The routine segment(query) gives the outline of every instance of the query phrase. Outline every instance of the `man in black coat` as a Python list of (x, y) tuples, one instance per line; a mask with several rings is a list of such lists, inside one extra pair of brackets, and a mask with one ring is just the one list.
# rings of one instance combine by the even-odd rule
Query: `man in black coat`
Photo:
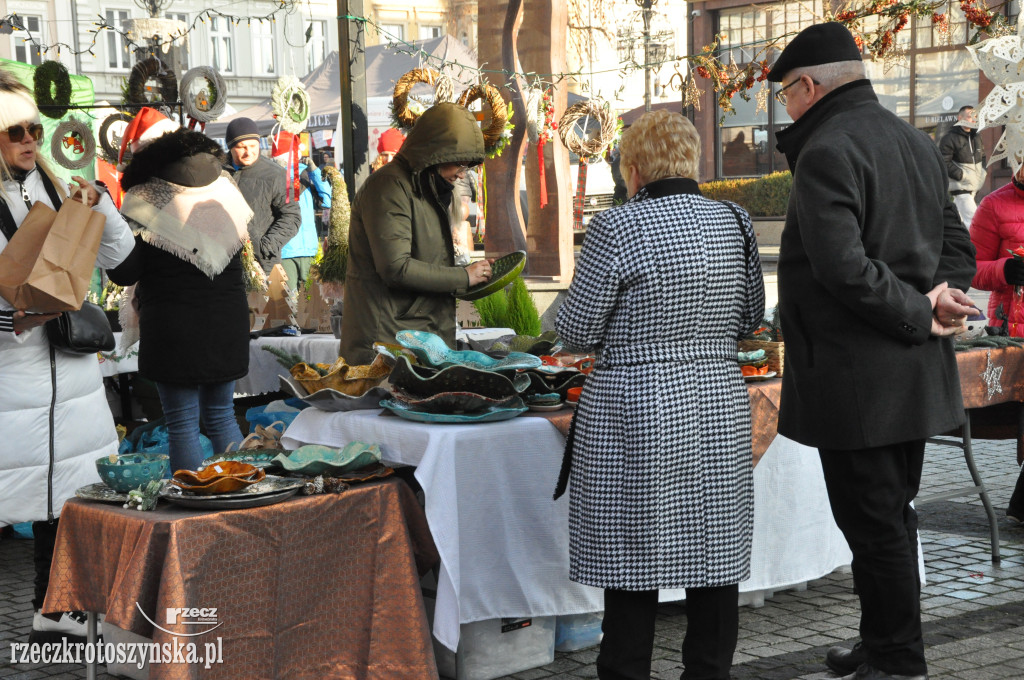
[(861, 641), (853, 650), (831, 649), (825, 662), (848, 680), (926, 680), (927, 672), (921, 635), (916, 515), (910, 504), (919, 488), (926, 437), (955, 428), (965, 421), (955, 357), (949, 338), (972, 307), (965, 293), (975, 272), (973, 247), (948, 196), (945, 170), (939, 151), (928, 137), (883, 108), (865, 77), (860, 52), (848, 30), (836, 22), (807, 27), (787, 46), (772, 69), (769, 80), (782, 84), (776, 96), (795, 122), (778, 135), (778, 149), (786, 155), (794, 178), (781, 244), (778, 272), (781, 321), (787, 347), (778, 433), (818, 449), (833, 514), (853, 553), (853, 575), (862, 606)]
[(249, 118), (239, 118), (230, 122), (226, 131), (226, 142), (231, 152), (231, 162), (227, 167), (253, 212), (253, 216), (248, 225), (248, 229), (255, 257), (268, 275), (274, 264), (281, 263), (281, 249), (298, 233), (301, 222), (300, 206), (296, 200), (287, 200), (287, 177), (284, 169), (260, 153), (260, 135), (256, 123)]

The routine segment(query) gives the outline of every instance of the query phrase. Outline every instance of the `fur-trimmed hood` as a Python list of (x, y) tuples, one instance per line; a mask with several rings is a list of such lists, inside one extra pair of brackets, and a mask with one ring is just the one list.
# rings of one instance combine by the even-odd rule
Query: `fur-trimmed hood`
[(155, 177), (184, 186), (206, 186), (217, 180), (226, 157), (217, 143), (200, 133), (184, 128), (160, 137), (135, 154), (126, 168), (121, 181), (121, 188), (126, 191)]

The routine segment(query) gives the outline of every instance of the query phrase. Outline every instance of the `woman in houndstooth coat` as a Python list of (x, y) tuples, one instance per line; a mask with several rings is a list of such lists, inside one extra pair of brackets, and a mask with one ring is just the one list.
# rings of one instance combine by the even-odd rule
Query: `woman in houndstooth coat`
[(764, 310), (763, 277), (749, 216), (739, 208), (701, 197), (696, 180), (700, 141), (695, 128), (678, 113), (650, 112), (624, 133), (619, 151), (631, 200), (592, 219), (568, 296), (557, 316), (557, 332), (572, 347), (601, 352), (579, 400), (570, 445), (570, 578), (605, 590), (604, 638), (598, 660), (598, 678), (649, 678), (658, 588), (686, 588), (688, 625), (683, 645), (684, 680), (728, 679), (738, 628), (738, 582), (749, 577), (753, 506), (750, 406), (737, 359), (737, 339), (760, 325)]

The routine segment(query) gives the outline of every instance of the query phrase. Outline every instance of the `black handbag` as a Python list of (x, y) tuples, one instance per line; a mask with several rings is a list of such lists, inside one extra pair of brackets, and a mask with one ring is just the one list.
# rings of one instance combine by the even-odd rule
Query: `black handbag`
[(45, 325), (50, 342), (56, 349), (73, 354), (94, 354), (100, 351), (112, 351), (116, 345), (114, 335), (105, 312), (99, 305), (85, 301), (79, 311), (68, 311), (49, 321)]

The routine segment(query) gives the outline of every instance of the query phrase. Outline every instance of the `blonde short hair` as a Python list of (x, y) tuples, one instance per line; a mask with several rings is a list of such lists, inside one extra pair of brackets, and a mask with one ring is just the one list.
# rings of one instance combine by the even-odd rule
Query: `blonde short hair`
[(619, 146), (620, 168), (624, 176), (629, 166), (636, 166), (643, 184), (670, 177), (683, 177), (698, 180), (701, 139), (691, 122), (680, 113), (659, 110), (646, 113), (624, 132)]

